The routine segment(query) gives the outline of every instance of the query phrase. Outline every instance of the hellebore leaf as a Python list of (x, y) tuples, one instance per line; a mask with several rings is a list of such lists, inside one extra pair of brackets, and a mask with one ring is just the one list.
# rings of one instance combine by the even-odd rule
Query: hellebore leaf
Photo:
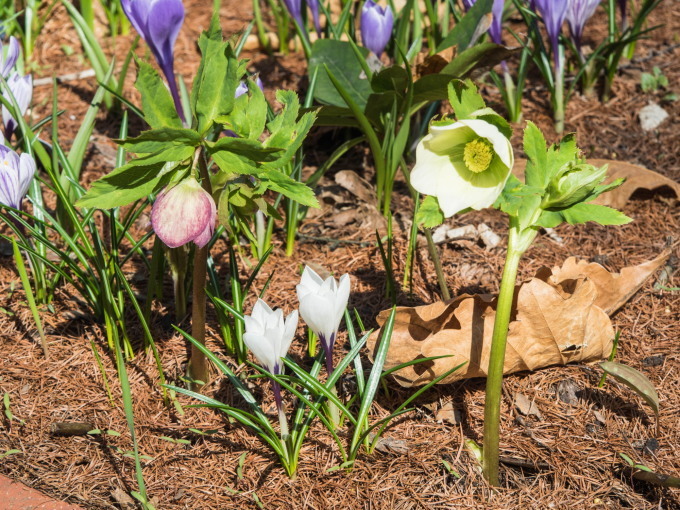
[(315, 115), (312, 111), (304, 114), (297, 120), (299, 109), (299, 100), (296, 94), (291, 91), (280, 91), (277, 91), (277, 99), (284, 107), (282, 111), (267, 127), (272, 135), (265, 141), (264, 146), (271, 148), (280, 148), (284, 150), (276, 160), (267, 163), (266, 166), (274, 168), (278, 168), (282, 167), (288, 163), (302, 143), (305, 137), (313, 125), (315, 120)]
[(98, 209), (109, 209), (125, 205), (139, 199), (143, 198), (166, 185), (172, 176), (172, 172), (162, 172), (164, 163), (157, 163), (149, 166), (141, 166), (125, 165), (115, 170), (106, 176), (96, 181), (84, 196), (77, 201), (76, 206), (81, 207), (94, 207)]
[(371, 80), (371, 84), (373, 91), (378, 93), (383, 92), (395, 92), (401, 96), (405, 94), (406, 90), (410, 84), (410, 80), (408, 72), (401, 66), (394, 65), (386, 68), (375, 74)]
[(210, 30), (200, 36), (199, 41), (202, 57), (193, 85), (191, 96), (191, 103), (198, 121), (197, 130), (201, 133), (206, 131), (218, 117), (228, 115), (233, 108), (236, 88), (245, 71), (245, 62), (239, 62), (228, 43), (222, 41), (221, 32), (218, 22), (214, 16)]
[(455, 77), (451, 75), (437, 73), (424, 75), (415, 82), (413, 88), (414, 93), (413, 100), (413, 104), (418, 104), (424, 102), (429, 102), (447, 99), (447, 95), (448, 85)]
[(242, 137), (253, 140), (257, 140), (263, 133), (265, 126), (267, 114), (267, 103), (262, 91), (253, 80), (246, 80), (248, 87), (249, 93), (240, 95), (235, 101), (233, 109), (231, 113), (223, 118), (219, 117), (216, 120)]
[(312, 189), (306, 185), (294, 179), (275, 169), (265, 169), (258, 176), (269, 189), (278, 192), (302, 205), (310, 207), (319, 207), (319, 204)]
[[(366, 105), (369, 97), (373, 90), (354, 51), (349, 42), (327, 39), (319, 39), (313, 45), (309, 65), (309, 75), (313, 76), (317, 68), (319, 68), (314, 95), (315, 99), (323, 104), (344, 107), (348, 107), (329, 78), (324, 66), (327, 66), (329, 70), (352, 99), (363, 109)], [(369, 52), (365, 47), (357, 48), (365, 58)]]
[(600, 205), (588, 203), (578, 203), (573, 206), (559, 212), (567, 223), (574, 224), (585, 223), (591, 221), (603, 225), (621, 225), (629, 223), (633, 220), (616, 209)]
[(270, 162), (278, 160), (284, 149), (276, 147), (264, 147), (259, 141), (239, 138), (223, 137), (209, 147), (209, 149), (212, 154), (219, 152), (223, 152), (227, 151), (240, 157), (248, 159), (255, 163)]
[(654, 386), (646, 376), (632, 367), (611, 361), (601, 362), (600, 366), (605, 372), (613, 377), (618, 381), (628, 387), (640, 396), (652, 409), (657, 417), (659, 413), (659, 398)]
[(139, 70), (135, 86), (140, 93), (142, 98), (142, 108), (146, 122), (154, 129), (165, 127), (172, 128), (182, 128), (182, 123), (175, 108), (173, 100), (165, 84), (159, 75), (153, 67), (144, 61), (138, 60)]
[(436, 197), (432, 196), (426, 196), (423, 200), (419, 207), (415, 220), (417, 224), (422, 225), (426, 228), (433, 228), (442, 224), (445, 219), (444, 215), (440, 208)]
[(526, 184), (530, 186), (535, 186), (542, 189), (546, 187), (549, 180), (547, 176), (547, 172), (548, 160), (547, 156), (546, 141), (540, 129), (533, 123), (533, 122), (528, 121), (525, 129), (523, 142), (524, 146), (524, 151), (527, 157), (527, 161), (524, 175)]
[(448, 97), (457, 119), (462, 119), (471, 118), (471, 114), (486, 107), (484, 100), (478, 92), (477, 88), (471, 80), (462, 81), (460, 80), (455, 80), (448, 84)]
[(201, 144), (202, 139), (197, 132), (189, 129), (163, 127), (161, 128), (142, 132), (138, 137), (130, 138), (123, 140), (115, 140), (125, 149), (130, 152), (138, 154), (149, 154), (158, 152), (173, 146), (195, 147)]

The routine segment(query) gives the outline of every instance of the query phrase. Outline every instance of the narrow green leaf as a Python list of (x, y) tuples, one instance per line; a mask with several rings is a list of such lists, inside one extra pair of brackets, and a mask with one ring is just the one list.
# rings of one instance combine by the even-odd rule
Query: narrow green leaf
[(631, 367), (612, 361), (600, 362), (600, 366), (604, 371), (613, 377), (618, 381), (631, 389), (641, 397), (652, 409), (657, 417), (659, 413), (659, 398), (654, 386), (651, 382), (645, 375)]

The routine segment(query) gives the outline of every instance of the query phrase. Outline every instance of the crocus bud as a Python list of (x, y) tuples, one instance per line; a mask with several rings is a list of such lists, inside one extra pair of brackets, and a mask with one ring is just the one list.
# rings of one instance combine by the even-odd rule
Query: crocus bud
[(307, 0), (307, 4), (310, 9), (312, 13), (313, 23), (318, 37), (320, 38), (321, 36), (320, 14), (319, 9), (319, 0)]
[(541, 16), (545, 25), (546, 31), (550, 40), (554, 58), (555, 68), (558, 74), (562, 72), (562, 63), (559, 53), (559, 36), (561, 32), (562, 26), (565, 20), (568, 6), (570, 0), (533, 0), (533, 7)]
[(586, 201), (598, 185), (605, 179), (607, 171), (607, 165), (597, 168), (591, 165), (574, 161), (567, 164), (560, 171), (551, 181), (548, 185), (547, 190), (547, 198), (542, 205), (542, 209), (562, 209), (570, 207), (578, 203)]
[(160, 193), (152, 207), (151, 218), (152, 225), (156, 234), (168, 247), (175, 248), (192, 241), (199, 247), (205, 246), (210, 240), (213, 234), (216, 220), (216, 205), (210, 194), (202, 188), (199, 182), (193, 177), (189, 177), (169, 189), (167, 188)]
[(34, 159), (27, 153), (18, 154), (4, 145), (0, 145), (0, 204), (4, 205), (17, 209), (21, 209), (21, 203), (23, 198), (27, 192), (36, 170), (36, 165)]
[(250, 316), (244, 315), (245, 331), (243, 338), (244, 342), (264, 368), (273, 374), (278, 375), (284, 373), (284, 366), (281, 360), (287, 353), (296, 332), (298, 321), (298, 310), (293, 311), (284, 319), (282, 309), (272, 310), (262, 299), (258, 299)]
[(185, 12), (182, 0), (120, 0), (123, 10), (133, 26), (148, 45), (158, 64), (167, 79), (177, 112), (181, 118), (185, 119), (174, 75), (174, 59), (173, 50), (182, 25), (184, 20)]
[[(22, 77), (15, 71), (7, 81), (9, 90), (16, 101), (19, 111), (13, 113), (19, 113), (22, 117), (26, 112), (32, 99), (33, 86), (32, 77), (29, 73)], [(2, 115), (5, 126), (5, 138), (10, 139), (14, 131), (19, 124), (7, 107), (3, 103), (2, 110)], [(7, 90), (4, 90), (3, 97), (12, 105), (12, 100)]]
[(366, 0), (362, 8), (361, 21), (361, 33), (363, 45), (376, 55), (381, 56), (391, 37), (393, 25), (393, 14), (390, 5), (384, 8), (377, 4), (371, 0)]
[(592, 17), (601, 0), (569, 0), (566, 16), (572, 38), (580, 55), (582, 55), (581, 46), (583, 32), (586, 22)]
[(494, 125), (482, 119), (465, 119), (454, 122), (435, 122), (430, 126), (429, 134), (420, 141), (416, 149), (416, 163), (411, 173), (411, 186), (421, 193), (437, 197), (439, 205), (444, 215), (448, 217), (470, 208), (477, 210), (492, 206), (502, 191), (509, 177), (514, 163), (514, 156), (510, 140)]
[(9, 45), (6, 55), (2, 43), (0, 43), (0, 73), (3, 78), (7, 79), (19, 56), (20, 48), (18, 41), (14, 36), (10, 36)]
[(283, 0), (286, 7), (290, 15), (295, 21), (299, 25), (300, 29), (304, 31), (305, 27), (304, 22), (302, 18), (302, 0)]
[(309, 327), (319, 338), (325, 353), (328, 372), (330, 374), (333, 368), (332, 353), (340, 323), (348, 302), (350, 290), (350, 279), (348, 274), (343, 275), (338, 282), (331, 276), (324, 280), (311, 268), (305, 266), (300, 283), (296, 288), (300, 306), (300, 314)]

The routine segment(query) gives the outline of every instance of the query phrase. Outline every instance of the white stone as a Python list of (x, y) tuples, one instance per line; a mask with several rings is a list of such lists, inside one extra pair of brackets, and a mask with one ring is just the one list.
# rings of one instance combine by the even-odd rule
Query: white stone
[(639, 118), (641, 126), (644, 131), (651, 131), (655, 129), (665, 121), (670, 115), (661, 107), (658, 104), (650, 102), (647, 106), (643, 107), (639, 112)]

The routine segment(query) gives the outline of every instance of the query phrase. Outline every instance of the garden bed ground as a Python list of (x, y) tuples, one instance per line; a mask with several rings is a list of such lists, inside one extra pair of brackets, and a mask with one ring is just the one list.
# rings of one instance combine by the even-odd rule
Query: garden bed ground
[[(622, 335), (617, 359), (644, 372), (656, 386), (660, 397), (660, 434), (656, 436), (652, 412), (627, 389), (614, 382), (597, 389), (600, 373), (594, 365), (550, 368), (506, 377), (502, 413), (501, 455), (525, 464), (502, 467), (502, 489), (490, 490), (463, 445), (465, 437), (481, 443), (485, 381), (475, 380), (438, 387), (425, 395), (415, 409), (387, 430), (387, 450), (359, 458), (352, 472), (328, 471), (341, 462), (323, 428), (314, 427), (302, 452), (298, 476), (290, 481), (257, 437), (208, 410), (186, 409), (184, 416), (163, 406), (154, 359), (142, 351), (129, 365), (141, 451), (150, 457), (144, 469), (148, 492), (162, 509), (283, 508), (664, 508), (680, 508), (680, 493), (633, 480), (617, 452), (622, 452), (657, 471), (678, 476), (680, 466), (680, 293), (655, 289), (653, 278), (611, 320)], [(130, 448), (114, 363), (106, 346), (105, 333), (65, 288), (44, 316), (52, 357), (44, 360), (11, 256), (0, 259), (0, 392), (9, 392), (13, 414), (26, 422), (0, 420), (0, 451), (22, 450), (0, 462), (0, 472), (50, 495), (89, 509), (130, 507), (125, 495), (134, 489), (134, 462), (121, 454)], [(628, 64), (615, 86), (613, 99), (607, 104), (576, 96), (567, 108), (567, 131), (576, 131), (585, 155), (637, 163), (680, 182), (680, 135), (677, 124), (680, 102), (664, 104), (671, 117), (656, 132), (642, 132), (636, 114), (642, 106), (661, 97), (639, 92), (639, 73), (659, 66), (676, 92), (680, 92), (680, 49), (676, 45), (680, 19), (680, 4), (667, 0), (652, 17), (652, 24), (667, 23), (638, 47), (639, 61)], [(351, 308), (356, 308), (369, 327), (374, 327), (376, 313), (389, 306), (384, 296), (386, 276), (375, 242), (375, 223), (351, 213), (367, 206), (334, 183), (332, 173), (322, 181), (323, 208), (302, 223), (297, 251), (290, 259), (283, 254), (281, 235), (275, 235), (275, 249), (256, 283), (257, 290), (274, 271), (266, 300), (289, 311), (298, 305), (294, 290), (302, 264), (314, 262), (338, 274), (352, 274)], [(540, 267), (558, 265), (571, 255), (601, 263), (613, 271), (654, 258), (669, 244), (674, 248), (669, 264), (673, 271), (680, 263), (680, 207), (674, 198), (659, 195), (635, 197), (623, 210), (636, 221), (623, 227), (563, 226), (554, 231), (563, 241), (541, 234), (522, 261), (520, 277), (529, 277)], [(497, 292), (504, 255), (503, 245), (490, 251), (471, 240), (440, 245), (451, 294)], [(88, 65), (78, 60), (79, 44), (64, 12), (58, 8), (38, 41), (36, 55), (39, 77), (80, 71)], [(186, 344), (171, 326), (175, 312), (170, 305), (155, 308), (151, 326), (168, 380), (179, 384), (187, 357)], [(95, 86), (94, 78), (59, 84), (61, 140), (73, 139)], [(249, 54), (268, 89), (304, 86), (304, 60), (295, 55), (281, 58)], [(187, 2), (187, 20), (177, 46), (177, 70), (189, 77), (199, 62), (194, 40), (210, 19), (204, 2)], [(101, 117), (85, 177), (87, 182), (110, 170), (118, 120), (111, 114)], [(439, 299), (434, 269), (424, 248), (416, 262), (412, 293), (400, 293), (399, 304), (423, 304)], [(395, 199), (395, 277), (400, 281), (404, 271), (407, 221), (413, 205), (397, 184)], [(58, 421), (84, 421), (119, 432), (121, 436), (53, 437), (49, 426)], [(552, 134), (545, 92), (530, 82), (524, 105), (525, 117)], [(224, 30), (240, 30), (251, 17), (250, 3), (227, 0), (221, 11)], [(454, 217), (451, 226), (485, 223), (503, 236), (505, 219), (496, 211), (480, 211)], [(376, 419), (396, 408), (410, 392), (393, 384), (378, 397)], [(370, 156), (357, 150), (334, 168), (354, 170), (371, 181)], [(322, 133), (309, 144), (308, 165), (318, 165), (331, 150), (331, 136)], [(97, 343), (117, 405), (110, 406), (89, 342)], [(517, 392), (535, 401), (542, 417), (520, 415), (511, 402)], [(36, 87), (34, 117), (39, 119), (50, 111), (50, 86)], [(226, 381), (217, 377), (205, 390), (228, 402), (236, 399)], [(573, 385), (576, 396), (569, 404), (556, 395), (559, 384)], [(291, 354), (305, 363), (302, 326)], [(221, 345), (214, 321), (208, 324), (211, 349), (220, 351)], [(224, 245), (212, 252), (216, 262), (226, 274)], [(120, 38), (115, 53), (122, 56), (132, 40)], [(492, 87), (482, 89), (495, 106), (499, 98)], [(274, 405), (264, 385), (261, 393), (274, 417)], [(166, 441), (159, 436), (190, 440), (187, 445)], [(595, 36), (604, 25), (601, 19), (587, 33)], [(64, 43), (78, 50), (72, 57), (63, 52)], [(190, 428), (216, 431), (208, 436), (190, 432)], [(450, 420), (438, 420), (442, 410), (451, 409)], [(666, 286), (679, 286), (677, 275), (665, 281)], [(444, 469), (443, 459), (461, 476), (455, 476)], [(145, 280), (132, 281), (143, 293)], [(141, 331), (131, 330), (132, 338), (141, 338)], [(521, 156), (519, 137), (514, 146)]]

